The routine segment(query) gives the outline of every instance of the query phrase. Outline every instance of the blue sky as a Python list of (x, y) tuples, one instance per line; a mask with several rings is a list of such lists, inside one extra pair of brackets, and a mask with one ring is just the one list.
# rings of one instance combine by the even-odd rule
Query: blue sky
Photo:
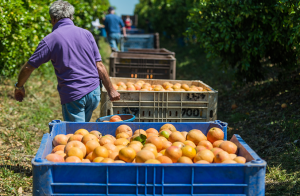
[(133, 15), (134, 11), (135, 5), (136, 4), (140, 1), (138, 0), (109, 0), (109, 1), (111, 5), (116, 7), (116, 13), (118, 16), (125, 15)]

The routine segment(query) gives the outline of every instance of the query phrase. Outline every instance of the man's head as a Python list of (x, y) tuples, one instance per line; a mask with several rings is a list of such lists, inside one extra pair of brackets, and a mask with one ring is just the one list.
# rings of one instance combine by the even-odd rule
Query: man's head
[(115, 11), (114, 7), (111, 6), (110, 8), (109, 6), (108, 13), (113, 14), (115, 13)]
[(51, 23), (53, 27), (60, 19), (65, 18), (69, 18), (72, 20), (74, 19), (73, 15), (74, 15), (75, 10), (73, 6), (71, 4), (66, 1), (65, 1), (60, 0), (56, 1), (51, 5), (49, 9), (49, 13), (51, 18)]

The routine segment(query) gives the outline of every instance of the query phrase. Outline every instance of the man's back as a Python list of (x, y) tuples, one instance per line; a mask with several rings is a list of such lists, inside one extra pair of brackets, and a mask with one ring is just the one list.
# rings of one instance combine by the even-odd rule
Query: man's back
[(64, 104), (78, 99), (95, 89), (99, 86), (99, 77), (96, 65), (96, 61), (101, 61), (101, 57), (92, 35), (89, 31), (75, 26), (70, 19), (61, 19), (55, 26), (52, 33), (46, 36), (41, 42), (34, 55), (29, 59), (29, 64), (36, 68), (45, 62), (51, 60), (58, 80), (58, 90), (60, 94), (62, 104)]
[(114, 14), (109, 14), (107, 15), (106, 15), (104, 23), (105, 24), (105, 28), (109, 35), (109, 33), (120, 33), (120, 26), (124, 27), (124, 23), (123, 23), (122, 19)]

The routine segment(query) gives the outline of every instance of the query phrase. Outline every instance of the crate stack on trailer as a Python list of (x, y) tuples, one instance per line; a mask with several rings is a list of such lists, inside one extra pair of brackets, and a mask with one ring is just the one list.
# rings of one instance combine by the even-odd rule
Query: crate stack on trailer
[[(73, 134), (79, 129), (85, 129), (89, 132), (97, 130), (104, 136), (108, 137), (112, 136), (120, 125), (127, 125), (134, 131), (152, 128), (158, 130), (167, 123), (171, 124), (180, 132), (185, 132), (196, 129), (201, 131), (206, 137), (212, 127), (218, 128), (224, 132), (224, 141), (227, 141), (227, 123), (217, 120), (217, 112), (218, 92), (200, 80), (176, 80), (176, 62), (175, 53), (163, 48), (159, 48), (159, 34), (137, 34), (128, 34), (126, 41), (122, 38), (121, 47), (121, 52), (113, 52), (110, 57), (110, 65), (109, 72), (111, 81), (121, 96), (121, 100), (110, 102), (107, 90), (103, 86), (101, 94), (101, 107), (100, 116), (109, 121), (111, 115), (130, 116), (124, 114), (133, 114), (135, 122), (129, 122), (125, 119), (120, 122), (101, 122), (98, 118), (97, 122), (63, 122), (59, 120), (53, 120), (49, 125), (50, 133), (44, 134), (40, 147), (35, 157), (32, 161), (33, 171), (33, 196), (52, 195), (204, 195), (229, 195), (260, 196), (265, 195), (265, 182), (266, 162), (259, 157), (242, 139), (239, 135), (233, 135), (230, 141), (238, 147), (235, 155), (245, 157), (246, 164), (188, 164), (184, 163), (162, 164), (137, 163), (133, 162), (121, 163), (102, 163), (97, 162), (87, 163), (51, 162), (46, 159), (47, 155), (52, 152), (53, 146), (52, 142), (55, 136)], [(117, 88), (124, 84), (149, 84), (149, 89), (138, 88), (132, 89)], [(177, 84), (181, 88), (172, 88)], [(133, 138), (127, 138), (130, 142)], [(157, 90), (156, 86), (162, 87)]]

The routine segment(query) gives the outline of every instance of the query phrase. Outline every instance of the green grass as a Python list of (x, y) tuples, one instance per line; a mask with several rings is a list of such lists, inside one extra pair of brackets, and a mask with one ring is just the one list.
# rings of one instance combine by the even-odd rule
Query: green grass
[[(14, 100), (14, 85), (17, 78), (0, 78), (0, 195), (32, 195), (32, 172), (31, 161), (38, 149), (43, 135), (49, 131), (48, 123), (54, 119), (63, 119), (62, 116), (60, 100), (57, 90), (57, 81), (52, 64), (44, 64), (39, 69), (35, 70), (25, 85), (26, 95), (25, 99), (20, 103)], [(104, 64), (108, 66), (110, 51), (109, 45), (102, 38), (99, 43), (101, 47), (100, 52), (102, 56)], [(99, 106), (94, 112), (91, 121), (95, 121), (99, 114)], [(19, 194), (21, 186), (22, 194)]]

